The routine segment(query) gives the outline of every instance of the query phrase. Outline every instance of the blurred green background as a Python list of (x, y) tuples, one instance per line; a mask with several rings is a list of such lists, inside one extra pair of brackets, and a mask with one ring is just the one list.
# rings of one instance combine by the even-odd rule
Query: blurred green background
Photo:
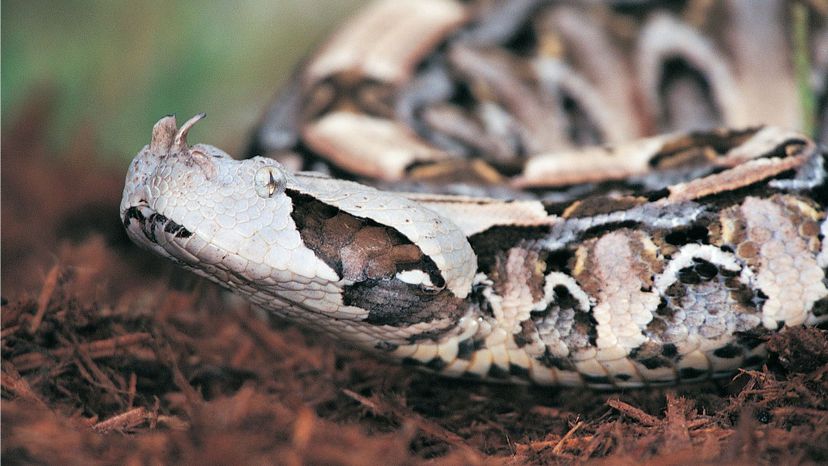
[(239, 1), (159, 0), (130, 1), (122, 0), (4, 0), (1, 6), (2, 123), (8, 126), (28, 98), (37, 92), (56, 91), (57, 107), (49, 134), (50, 144), (68, 144), (81, 127), (93, 128), (103, 154), (120, 158), (117, 163), (130, 159), (149, 139), (152, 125), (164, 114), (176, 113), (180, 121), (204, 110), (209, 117), (197, 126), (190, 141), (216, 144), (233, 153), (243, 147), (251, 129), (269, 101), (299, 61), (339, 23), (366, 0), (243, 0)]

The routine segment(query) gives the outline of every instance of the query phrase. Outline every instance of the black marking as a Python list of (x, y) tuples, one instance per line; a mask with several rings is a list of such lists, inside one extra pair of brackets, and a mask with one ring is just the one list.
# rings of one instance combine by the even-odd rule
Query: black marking
[(436, 329), (420, 332), (406, 337), (406, 341), (410, 344), (416, 344), (420, 341), (426, 340), (427, 341), (431, 341), (432, 343), (444, 335), (447, 329), (443, 328), (434, 328)]
[(595, 238), (614, 231), (627, 228), (630, 229), (636, 229), (642, 226), (641, 222), (630, 220), (615, 222), (611, 222), (593, 226), (583, 231), (579, 239), (582, 241), (586, 239)]
[(574, 257), (574, 252), (568, 249), (559, 249), (551, 252), (546, 257), (546, 267), (545, 274), (554, 271), (559, 271), (571, 275), (570, 263)]
[[(694, 265), (683, 268), (678, 272), (678, 278), (681, 283), (687, 285), (694, 285), (699, 284), (703, 281), (709, 281), (716, 277), (720, 272), (720, 268), (712, 263), (706, 260), (698, 258), (693, 258)], [(736, 283), (730, 283), (729, 288), (738, 288), (740, 284), (734, 277), (730, 277), (731, 281), (736, 281)], [(728, 279), (725, 279), (725, 286), (728, 286)]]
[(561, 216), (572, 203), (571, 201), (561, 202), (541, 201), (546, 213), (551, 216)]
[(169, 220), (164, 227), (164, 230), (166, 233), (175, 234), (181, 226), (175, 222), (171, 220)]
[(828, 296), (815, 302), (811, 310), (811, 311), (815, 317), (820, 317), (828, 314)]
[(665, 235), (665, 240), (668, 244), (679, 246), (691, 243), (704, 244), (709, 244), (709, 230), (705, 226), (698, 224), (694, 224), (689, 227), (676, 229)]
[(628, 381), (633, 377), (629, 374), (616, 374), (614, 377), (619, 380), (624, 382)]
[(509, 368), (509, 373), (514, 376), (529, 379), (529, 373), (528, 369), (515, 364), (510, 363)]
[(671, 361), (663, 356), (664, 348), (663, 346), (653, 341), (648, 341), (630, 351), (629, 358), (637, 362), (650, 370), (662, 367), (672, 367), (673, 365)]
[(769, 197), (779, 191), (767, 184), (776, 177), (767, 177), (736, 189), (729, 189), (714, 193), (695, 199), (695, 202), (709, 205), (712, 210), (720, 210), (743, 202), (745, 198), (751, 196), (765, 198)]
[(429, 362), (425, 364), (425, 368), (426, 367), (437, 372), (438, 372), (445, 368), (447, 364), (443, 359), (438, 356), (433, 358)]
[(160, 217), (166, 220), (166, 217), (153, 213), (147, 218), (145, 223), (142, 224), (142, 230), (146, 238), (150, 240), (151, 242), (156, 243), (158, 242), (156, 237), (155, 230), (156, 225), (161, 224), (156, 220)]
[(141, 210), (137, 207), (129, 207), (125, 212), (123, 222), (125, 228), (129, 227), (132, 219), (137, 220), (140, 224), (144, 224), (146, 220)]
[(693, 261), (695, 262), (694, 269), (701, 279), (706, 280), (710, 280), (715, 277), (716, 277), (719, 271), (718, 267), (710, 262), (703, 259), (698, 258), (694, 258)]
[(581, 374), (584, 381), (589, 384), (612, 385), (610, 378), (606, 376), (595, 376), (591, 375)]
[(679, 370), (679, 378), (684, 379), (696, 379), (702, 377), (707, 376), (708, 372), (706, 369), (701, 369), (690, 367), (686, 367)]
[(578, 300), (572, 295), (567, 287), (563, 285), (557, 285), (553, 288), (554, 294), (554, 301), (560, 308), (567, 309), (575, 309), (580, 304)]
[(187, 229), (181, 225), (172, 220), (168, 220), (164, 228), (164, 231), (171, 234), (175, 237), (180, 238), (187, 238), (192, 236), (192, 232)]
[(508, 250), (522, 242), (528, 242), (541, 239), (550, 234), (550, 227), (546, 226), (533, 226), (529, 227), (507, 226), (494, 226), (482, 232), (473, 235), (468, 238), (471, 246), (478, 258), (478, 270), (485, 273), (489, 273), (495, 264), (495, 258), (499, 252)]
[(494, 379), (507, 379), (510, 374), (508, 370), (501, 367), (496, 364), (492, 364), (489, 368), (487, 376)]
[(666, 332), (669, 327), (667, 320), (661, 316), (657, 315), (647, 324), (646, 329), (647, 334), (656, 335), (662, 335)]
[[(676, 299), (684, 297), (686, 294), (686, 289), (681, 282), (674, 282), (664, 291), (664, 295), (669, 298), (672, 298)], [(660, 304), (656, 312), (660, 316), (662, 312), (669, 313), (669, 306), (663, 306)]]
[(652, 370), (664, 367), (672, 367), (672, 362), (664, 357), (658, 356), (655, 356), (647, 358), (638, 360), (638, 362), (648, 369)]
[(494, 312), (490, 300), (483, 293), (491, 287), (489, 285), (481, 284), (476, 284), (472, 286), (471, 293), (467, 299), (476, 305), (482, 315), (494, 318)]
[[(665, 319), (670, 319), (676, 314), (676, 310), (670, 306), (666, 298), (662, 296), (655, 312), (656, 315)], [(666, 295), (672, 297), (677, 294), (682, 297), (684, 289), (680, 285), (672, 284), (665, 292)], [(681, 290), (681, 293), (678, 293), (677, 290)]]
[[(449, 290), (445, 289), (436, 294), (422, 289), (418, 286), (403, 282), (397, 279), (385, 280), (370, 279), (345, 286), (342, 294), (343, 304), (358, 307), (369, 311), (369, 315), (363, 321), (373, 325), (387, 325), (395, 327), (401, 327), (448, 318), (455, 321), (464, 315), (468, 306), (465, 301), (454, 296)], [(451, 327), (446, 326), (446, 330)]]
[[(800, 138), (791, 138), (785, 140), (770, 150), (762, 154), (759, 158), (786, 158), (790, 156), (789, 149), (790, 151), (790, 146), (804, 146), (808, 144), (807, 140)], [(778, 177), (786, 172), (782, 172), (774, 177)]]
[(424, 364), (420, 361), (411, 357), (406, 357), (401, 360), (401, 364), (405, 366), (420, 366)]
[[(679, 153), (695, 147), (710, 147), (719, 154), (723, 154), (735, 147), (743, 143), (759, 131), (762, 127), (754, 127), (745, 129), (731, 130), (695, 131), (687, 133), (687, 143), (678, 145), (672, 150), (666, 150), (653, 157), (649, 162), (650, 166), (654, 168), (662, 164), (664, 160), (668, 159)], [(681, 64), (686, 67), (686, 61)], [(696, 71), (692, 69), (689, 71)]]
[(520, 322), (521, 330), (513, 335), (514, 341), (518, 348), (522, 348), (528, 344), (534, 341), (538, 333), (537, 329), (533, 320), (528, 319)]
[[(824, 211), (828, 204), (828, 177), (826, 171), (826, 167), (828, 167), (828, 151), (823, 143), (821, 147), (821, 155), (814, 156), (823, 158), (823, 164), (820, 171), (823, 173), (823, 179), (821, 183), (810, 190), (810, 197), (820, 205)], [(828, 140), (828, 126), (824, 127), (822, 136), (819, 140), (824, 141)], [(825, 102), (828, 98), (828, 92), (823, 94), (822, 101)], [(828, 105), (825, 105), (823, 111), (828, 113)], [(828, 121), (828, 120), (824, 119), (821, 121)]]
[(645, 202), (641, 197), (635, 196), (622, 196), (622, 197), (602, 195), (594, 195), (583, 197), (572, 203), (567, 209), (565, 218), (570, 219), (581, 219), (588, 218), (615, 213), (628, 212), (633, 209), (640, 206)]
[(458, 349), (457, 358), (464, 360), (470, 360), (472, 355), (477, 351), (482, 343), (469, 338), (458, 343)]
[(663, 345), (662, 351), (662, 355), (668, 358), (672, 358), (676, 356), (678, 352), (676, 345), (671, 343), (668, 343)]
[(572, 371), (576, 371), (575, 366), (569, 358), (562, 358), (554, 356), (550, 353), (548, 347), (544, 353), (544, 354), (536, 358), (540, 363), (546, 367), (551, 368), (556, 368), (561, 370)]
[(729, 287), (726, 282), (726, 286), (730, 291), (731, 297), (738, 303), (750, 309), (755, 310), (756, 306), (755, 298), (753, 290), (747, 285), (740, 282), (737, 287), (733, 288)]
[(724, 346), (715, 350), (713, 353), (716, 357), (728, 359), (732, 359), (737, 357), (742, 356), (743, 352), (739, 346), (732, 344), (728, 344)]
[(387, 352), (391, 352), (396, 350), (399, 346), (398, 344), (386, 341), (380, 341), (375, 344), (374, 348), (381, 351)]
[(664, 198), (668, 197), (670, 193), (669, 189), (665, 187), (661, 189), (644, 193), (642, 194), (648, 201), (653, 202), (658, 200)]
[(738, 344), (747, 349), (748, 350), (752, 350), (761, 345), (764, 344), (767, 339), (769, 332), (764, 326), (759, 326), (747, 332), (735, 332)]
[(742, 366), (746, 368), (757, 367), (764, 363), (766, 360), (766, 356), (754, 355), (747, 358), (742, 362)]
[(591, 312), (575, 312), (574, 317), (575, 324), (573, 327), (573, 331), (581, 332), (586, 335), (590, 346), (596, 346), (597, 336), (597, 328), (598, 324)]
[(701, 279), (695, 271), (693, 267), (686, 267), (678, 271), (678, 278), (681, 283), (688, 285), (693, 285), (701, 283)]

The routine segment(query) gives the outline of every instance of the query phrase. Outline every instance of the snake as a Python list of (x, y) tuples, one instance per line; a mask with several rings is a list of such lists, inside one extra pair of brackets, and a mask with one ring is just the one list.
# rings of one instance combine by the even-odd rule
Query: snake
[[(130, 162), (120, 207), (121, 222), (133, 242), (283, 318), (369, 352), (440, 375), (501, 382), (614, 389), (693, 382), (724, 376), (765, 361), (767, 336), (790, 327), (828, 323), (828, 151), (810, 137), (789, 127), (787, 107), (777, 106), (775, 116), (749, 114), (713, 103), (692, 104), (700, 89), (690, 72), (674, 87), (649, 83), (659, 93), (636, 92), (640, 102), (670, 108), (648, 126), (620, 116), (635, 111), (621, 98), (600, 97), (603, 90), (590, 82), (588, 63), (564, 72), (579, 31), (571, 27), (574, 6), (522, 1), (512, 3), (386, 0), (374, 3), (355, 16), (303, 64), (263, 117), (248, 154), (235, 158), (215, 146), (187, 142), (188, 131), (205, 116), (201, 113), (181, 124), (170, 114), (154, 125), (150, 142)], [(691, 27), (661, 11), (648, 14), (641, 41), (659, 57), (690, 42), (697, 69), (708, 70), (698, 57), (716, 59), (709, 43), (684, 39), (653, 45), (646, 39), (648, 27), (690, 35)], [(706, 84), (710, 100), (750, 88), (713, 63)], [(554, 101), (572, 111), (566, 116), (544, 104), (543, 76), (555, 62), (548, 49), (557, 50), (557, 91), (570, 98)], [(519, 38), (541, 22), (555, 41), (536, 31), (529, 51)], [(531, 78), (505, 50), (533, 63)], [(591, 40), (605, 47), (613, 41), (594, 33)], [(664, 133), (641, 138), (647, 127)], [(788, 91), (767, 90), (769, 100)], [(694, 128), (702, 121), (717, 127)]]

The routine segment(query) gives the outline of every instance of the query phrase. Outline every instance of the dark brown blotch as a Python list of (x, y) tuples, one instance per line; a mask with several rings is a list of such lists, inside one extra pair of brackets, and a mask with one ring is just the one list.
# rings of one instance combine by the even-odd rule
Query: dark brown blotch
[(291, 216), (295, 223), (305, 245), (312, 250), (341, 277), (355, 282), (371, 279), (392, 279), (398, 271), (415, 269), (422, 270), (429, 275), (433, 284), (439, 288), (444, 284), (443, 280), (435, 264), (413, 243), (394, 229), (380, 224), (372, 220), (354, 216), (296, 191), (289, 190), (285, 192), (293, 199), (293, 210)]
[(546, 367), (551, 368), (556, 368), (561, 370), (572, 371), (576, 371), (575, 366), (573, 362), (568, 358), (557, 357), (551, 354), (547, 348), (544, 353), (544, 354), (536, 358), (536, 360)]
[(476, 234), (469, 237), (469, 241), (478, 259), (478, 270), (485, 273), (489, 273), (494, 265), (496, 260), (497, 255), (502, 253), (522, 243), (527, 244), (533, 241), (541, 239), (545, 237), (549, 234), (550, 228), (545, 226), (539, 227), (497, 226)]
[(691, 367), (686, 367), (679, 370), (679, 378), (683, 380), (688, 380), (697, 379), (708, 376), (708, 370), (704, 369), (700, 369)]
[(498, 379), (508, 379), (510, 375), (509, 370), (501, 367), (496, 364), (492, 364), (489, 368), (487, 375), (489, 378)]
[(582, 218), (622, 211), (647, 203), (647, 199), (643, 197), (631, 196), (614, 197), (606, 196), (593, 196), (572, 203), (561, 215), (565, 218)]
[(522, 348), (528, 344), (532, 343), (534, 340), (534, 338), (537, 334), (537, 329), (535, 324), (533, 320), (529, 319), (520, 322), (521, 330), (513, 335), (514, 341), (518, 348)]
[(743, 355), (743, 350), (739, 346), (732, 344), (728, 344), (713, 351), (713, 354), (717, 357), (727, 359), (732, 359)]
[(470, 338), (459, 342), (458, 347), (458, 351), (457, 358), (465, 360), (470, 360), (473, 354), (477, 351), (483, 346), (484, 342), (483, 340), (474, 340)]
[(828, 297), (819, 300), (815, 302), (813, 306), (811, 311), (815, 317), (820, 317), (828, 314)]
[(694, 258), (694, 270), (699, 276), (702, 280), (710, 280), (718, 275), (718, 267), (710, 262), (703, 259), (698, 258)]
[(424, 323), (447, 318), (455, 321), (465, 314), (467, 306), (464, 300), (456, 297), (449, 291), (445, 289), (436, 293), (424, 290), (417, 286), (406, 283), (396, 279), (369, 279), (343, 287), (343, 301), (345, 305), (358, 307), (369, 312), (364, 322), (374, 325), (386, 325), (396, 327), (403, 327), (419, 323)]
[(438, 356), (432, 359), (424, 365), (428, 368), (436, 372), (439, 372), (447, 366), (447, 363), (441, 358)]
[(493, 282), (494, 291), (500, 296), (505, 297), (514, 285), (522, 282), (526, 284), (534, 301), (538, 303), (544, 296), (544, 284), (545, 278), (543, 272), (545, 268), (545, 262), (538, 250), (520, 247), (516, 247), (500, 252), (495, 256), (495, 262), (488, 276)]

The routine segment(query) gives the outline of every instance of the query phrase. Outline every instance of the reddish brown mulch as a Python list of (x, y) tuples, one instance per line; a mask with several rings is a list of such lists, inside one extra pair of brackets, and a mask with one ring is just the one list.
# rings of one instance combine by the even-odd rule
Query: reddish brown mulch
[[(805, 329), (792, 330), (770, 340), (774, 356), (764, 370), (745, 372), (734, 380), (678, 388), (607, 393), (582, 390), (503, 386), (442, 379), (390, 365), (283, 322), (266, 323), (245, 303), (138, 250), (122, 233), (117, 213), (126, 161), (97, 151), (92, 127), (79, 132), (72, 146), (52, 152), (44, 138), (53, 102), (45, 93), (2, 133), (2, 458), (4, 463), (73, 464), (262, 464), (409, 464), (433, 461), (441, 464), (522, 463), (699, 464), (828, 462), (828, 345), (825, 331)], [(103, 164), (106, 155), (118, 163)]]

